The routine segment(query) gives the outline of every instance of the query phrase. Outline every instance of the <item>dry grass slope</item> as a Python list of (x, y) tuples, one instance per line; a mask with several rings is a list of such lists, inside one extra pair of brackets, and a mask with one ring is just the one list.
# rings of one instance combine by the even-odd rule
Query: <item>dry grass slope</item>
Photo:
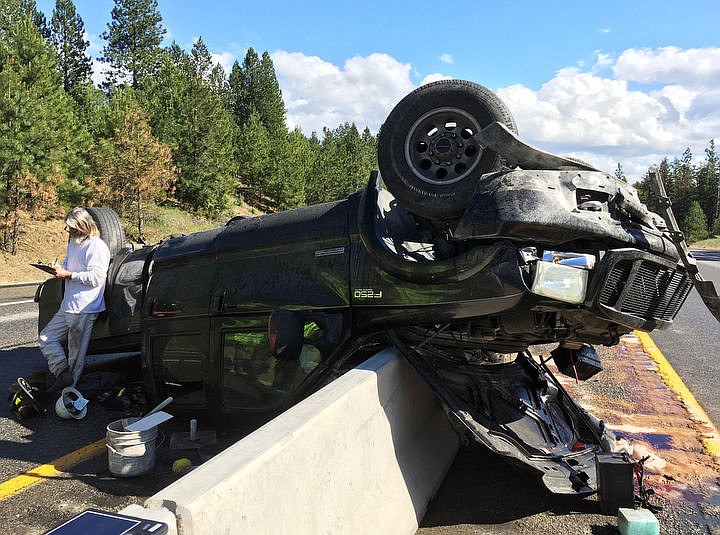
[(29, 263), (39, 261), (48, 262), (58, 258), (63, 259), (67, 242), (67, 235), (64, 231), (64, 223), (62, 219), (56, 220), (33, 220), (28, 214), (22, 214), (21, 219), (21, 230), (18, 255), (15, 256), (0, 250), (0, 284), (41, 281), (47, 278), (47, 274), (30, 266)]
[[(0, 250), (0, 284), (43, 281), (47, 278), (47, 274), (30, 266), (29, 263), (38, 261), (49, 262), (56, 258), (63, 259), (67, 242), (67, 235), (64, 231), (64, 223), (62, 219), (42, 220), (35, 218), (25, 212), (21, 216), (21, 231), (18, 255), (14, 256)], [(173, 208), (156, 208), (146, 225), (145, 232), (147, 243), (154, 243), (172, 234), (187, 234), (222, 226), (232, 215), (241, 215), (248, 216), (259, 215), (257, 211), (245, 206), (234, 208), (230, 214), (228, 214), (217, 220), (207, 220)], [(136, 230), (126, 226), (125, 231), (128, 236), (137, 234)]]

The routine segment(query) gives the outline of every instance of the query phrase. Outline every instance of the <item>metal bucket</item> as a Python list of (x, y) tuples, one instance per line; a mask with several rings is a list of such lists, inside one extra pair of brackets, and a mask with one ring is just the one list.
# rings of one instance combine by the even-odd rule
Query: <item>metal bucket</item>
[(123, 477), (129, 477), (141, 475), (151, 470), (155, 462), (155, 440), (157, 436), (157, 426), (143, 431), (127, 431), (126, 426), (140, 419), (138, 418), (129, 418), (115, 421), (108, 424), (106, 438), (108, 453), (108, 466), (111, 473), (116, 476)]

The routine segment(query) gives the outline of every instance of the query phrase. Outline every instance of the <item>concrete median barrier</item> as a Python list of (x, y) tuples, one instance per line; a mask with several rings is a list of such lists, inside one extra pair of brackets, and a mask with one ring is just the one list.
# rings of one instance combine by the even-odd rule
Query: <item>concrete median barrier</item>
[[(221, 533), (308, 534), (327, 533), (398, 534), (415, 532), (429, 502), (444, 478), (458, 449), (458, 439), (429, 388), (395, 349), (386, 349), (335, 381), (147, 500), (144, 508), (156, 511), (165, 508), (174, 514), (179, 535)], [(137, 506), (131, 514), (139, 515)]]

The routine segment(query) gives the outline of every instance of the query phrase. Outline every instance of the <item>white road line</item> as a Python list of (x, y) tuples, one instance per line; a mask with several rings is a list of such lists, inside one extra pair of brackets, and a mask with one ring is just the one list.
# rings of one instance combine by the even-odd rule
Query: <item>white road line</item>
[(4, 306), (17, 305), (22, 304), (35, 302), (34, 301), (33, 299), (27, 299), (29, 300), (18, 301), (14, 302), (0, 303), (0, 306)]
[(39, 317), (37, 311), (32, 312), (27, 312), (15, 314), (11, 316), (0, 317), (0, 324), (20, 321)]

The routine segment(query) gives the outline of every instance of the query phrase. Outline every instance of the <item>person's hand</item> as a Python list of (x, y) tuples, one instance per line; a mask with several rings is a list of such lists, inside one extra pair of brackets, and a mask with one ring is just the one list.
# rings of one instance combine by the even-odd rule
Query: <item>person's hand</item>
[(72, 273), (66, 269), (62, 268), (61, 264), (54, 262), (49, 265), (55, 269), (55, 277), (62, 279), (67, 279), (71, 278)]

